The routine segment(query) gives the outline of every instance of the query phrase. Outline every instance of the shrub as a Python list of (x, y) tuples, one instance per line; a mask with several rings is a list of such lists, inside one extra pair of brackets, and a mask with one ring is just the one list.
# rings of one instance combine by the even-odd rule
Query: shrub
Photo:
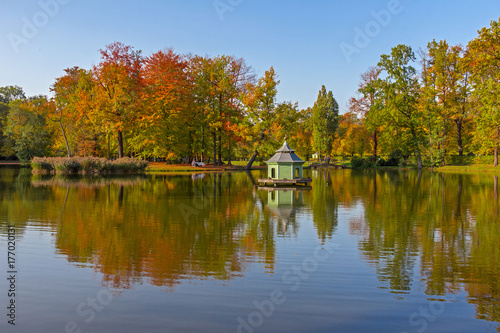
[(399, 166), (401, 163), (402, 165), (403, 156), (402, 152), (400, 149), (396, 149), (390, 153), (388, 159), (384, 162), (384, 166)]
[(91, 157), (87, 157), (85, 158), (81, 158), (80, 161), (81, 169), (84, 173), (89, 174), (102, 173), (106, 171), (106, 166), (109, 162), (104, 158)]
[(364, 158), (362, 157), (357, 157), (355, 156), (351, 158), (351, 166), (354, 168), (371, 168), (377, 165), (377, 161), (375, 157), (372, 156)]
[(386, 166), (386, 162), (383, 158), (379, 158), (377, 162), (376, 161), (376, 166)]
[(112, 162), (114, 171), (122, 172), (126, 173), (133, 172), (143, 172), (147, 166), (149, 164), (145, 161), (133, 158), (125, 157), (116, 160)]
[(358, 168), (362, 167), (363, 163), (363, 158), (361, 157), (353, 156), (351, 159), (351, 166), (354, 168)]
[(77, 173), (81, 170), (81, 166), (79, 162), (78, 158), (52, 158), (52, 162), (53, 166), (57, 173), (58, 172), (68, 174), (73, 173)]
[(54, 168), (49, 158), (43, 157), (34, 157), (31, 162), (31, 167), (36, 171), (45, 171), (49, 172), (53, 170)]
[(370, 157), (363, 158), (362, 167), (367, 168), (371, 168), (375, 166), (377, 162), (376, 158), (374, 156), (370, 156)]
[(80, 157), (64, 158), (60, 157), (44, 158), (39, 158), (35, 157), (31, 162), (34, 171), (45, 171), (50, 172), (55, 170), (56, 173), (71, 174), (81, 173), (90, 174), (108, 174), (117, 172), (132, 173), (143, 172), (148, 164), (147, 162), (139, 159), (126, 157), (113, 161), (112, 162), (104, 158), (90, 157)]

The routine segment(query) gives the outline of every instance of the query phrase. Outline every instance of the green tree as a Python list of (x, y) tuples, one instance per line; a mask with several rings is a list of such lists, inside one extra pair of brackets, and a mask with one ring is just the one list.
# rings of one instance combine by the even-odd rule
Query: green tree
[(377, 82), (381, 70), (377, 67), (371, 67), (366, 72), (361, 75), (358, 92), (360, 96), (351, 98), (349, 102), (349, 111), (360, 115), (367, 130), (372, 133), (373, 155), (376, 159), (378, 150), (378, 138), (381, 126), (380, 115), (381, 101), (379, 92), (375, 83)]
[(7, 121), (5, 133), (12, 144), (12, 148), (18, 158), (23, 161), (29, 160), (36, 156), (47, 156), (49, 153), (49, 148), (51, 144), (51, 135), (47, 129), (45, 119), (42, 115), (32, 111), (24, 104), (18, 103), (14, 103), (11, 107), (10, 111), (7, 117)]
[(470, 41), (468, 45), (469, 49), (468, 59), (472, 73), (472, 80), (474, 87), (473, 93), (478, 103), (478, 114), (476, 118), (476, 128), (475, 137), (481, 148), (485, 152), (490, 152), (493, 148), (494, 154), (494, 165), (498, 166), (498, 149), (500, 142), (499, 134), (500, 130), (500, 26), (498, 21), (491, 21), (490, 27), (481, 29), (478, 36), (474, 39)]
[(313, 129), (314, 127), (313, 140), (315, 149), (320, 153), (320, 158), (322, 153), (328, 154), (331, 153), (335, 132), (338, 126), (338, 117), (339, 109), (338, 104), (331, 91), (327, 91), (324, 84), (319, 92), (318, 97), (313, 107)]
[(385, 78), (377, 81), (380, 88), (384, 102), (383, 115), (385, 121), (397, 126), (398, 130), (409, 131), (411, 141), (410, 145), (412, 151), (417, 157), (418, 168), (423, 168), (421, 153), (422, 137), (421, 139), (422, 125), (422, 120), (421, 113), (418, 107), (420, 88), (415, 68), (411, 64), (415, 59), (415, 55), (410, 46), (402, 45), (393, 47), (390, 55), (382, 55), (378, 65), (380, 67)]
[(25, 94), (22, 88), (18, 86), (6, 86), (4, 87), (0, 87), (0, 103), (8, 104), (11, 102), (18, 100), (25, 100), (26, 98)]
[(16, 101), (21, 101), (26, 99), (25, 93), (21, 87), (17, 86), (6, 86), (4, 87), (0, 87), (0, 135), (1, 155), (7, 157), (13, 155), (13, 152), (9, 143), (8, 139), (5, 134), (5, 129), (7, 121), (7, 117), (10, 110), (9, 103)]
[(453, 122), (455, 124), (457, 149), (460, 156), (463, 156), (463, 144), (462, 135), (464, 123), (468, 117), (470, 108), (470, 97), (469, 72), (468, 67), (464, 63), (464, 53), (463, 48), (459, 45), (453, 46), (449, 46), (446, 41), (441, 41), (437, 42), (434, 40), (428, 44), (427, 64), (423, 69), (426, 73), (422, 74), (430, 81), (426, 86), (428, 88), (429, 96), (435, 103), (435, 107), (436, 114), (441, 120), (441, 125), (442, 129), (440, 134), (441, 162), (444, 166), (444, 160), (446, 153), (447, 144), (449, 140), (448, 133)]

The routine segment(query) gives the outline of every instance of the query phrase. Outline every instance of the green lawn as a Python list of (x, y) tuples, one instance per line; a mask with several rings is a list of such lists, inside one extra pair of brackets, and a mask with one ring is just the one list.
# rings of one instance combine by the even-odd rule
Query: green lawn
[(500, 173), (500, 166), (494, 167), (496, 166), (485, 164), (472, 164), (470, 165), (451, 165), (440, 167), (434, 168), (435, 171), (446, 172), (454, 172), (458, 171), (463, 172), (491, 172)]

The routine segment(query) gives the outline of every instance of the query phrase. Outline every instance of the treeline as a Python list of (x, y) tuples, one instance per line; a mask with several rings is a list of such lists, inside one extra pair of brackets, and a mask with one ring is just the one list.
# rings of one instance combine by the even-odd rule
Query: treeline
[(29, 160), (36, 156), (83, 156), (112, 157), (135, 156), (150, 159), (161, 159), (176, 163), (196, 160), (219, 165), (237, 159), (249, 160), (247, 168), (256, 160), (266, 160), (281, 145), (285, 137), (300, 156), (307, 160), (312, 154), (342, 156), (372, 156), (356, 162), (361, 165), (387, 165), (411, 158), (418, 167), (464, 161), (466, 155), (494, 155), (494, 164), (498, 166), (498, 152), (500, 128), (500, 29), (498, 21), (492, 21), (489, 27), (482, 28), (476, 37), (466, 45), (450, 45), (444, 40), (430, 42), (425, 50), (415, 53), (409, 45), (398, 45), (388, 54), (382, 55), (377, 65), (361, 75), (358, 93), (348, 102), (349, 112), (338, 116), (339, 107), (332, 93), (323, 86), (313, 107), (299, 110), (297, 102), (277, 102), (278, 75), (272, 66), (260, 79), (244, 60), (225, 55), (213, 57), (177, 54), (171, 49), (145, 56), (131, 46), (116, 42), (100, 50), (101, 61), (90, 69), (70, 68), (51, 85), (52, 97), (42, 96), (26, 97), (21, 87), (11, 86), (0, 88), (1, 156)]
[[(358, 94), (349, 101), (349, 112), (342, 116), (333, 153), (341, 155), (362, 156), (366, 154), (374, 156), (364, 160), (374, 163), (384, 164), (379, 155), (399, 154), (406, 157), (413, 156), (415, 162), (419, 167), (426, 166), (444, 165), (451, 157), (460, 162), (462, 155), (494, 155), (494, 164), (498, 166), (498, 155), (500, 120), (500, 29), (498, 21), (492, 21), (490, 27), (486, 27), (478, 31), (478, 36), (465, 45), (449, 45), (445, 40), (429, 42), (425, 50), (419, 50), (418, 57), (409, 45), (399, 45), (391, 49), (391, 53), (382, 55), (377, 65), (361, 75)], [(420, 65), (418, 71), (414, 66), (418, 61)]]
[(260, 79), (256, 77), (254, 70), (241, 59), (229, 56), (207, 57), (177, 54), (172, 49), (162, 50), (148, 56), (130, 46), (115, 42), (100, 50), (101, 61), (90, 69), (75, 67), (66, 69), (64, 75), (57, 78), (51, 87), (53, 97), (39, 96), (27, 98), (21, 87), (11, 86), (0, 88), (0, 107), (3, 126), (1, 154), (5, 157), (15, 155), (23, 161), (38, 156), (86, 156), (113, 157), (134, 156), (151, 159), (162, 159), (175, 163), (194, 159), (216, 164), (229, 163), (236, 158), (250, 160), (248, 167), (256, 160), (268, 158), (282, 144), (284, 137), (306, 159), (317, 151), (327, 154), (331, 151), (338, 119), (338, 105), (331, 92), (323, 86), (314, 107), (299, 111), (297, 102), (277, 102), (278, 75), (272, 66)]

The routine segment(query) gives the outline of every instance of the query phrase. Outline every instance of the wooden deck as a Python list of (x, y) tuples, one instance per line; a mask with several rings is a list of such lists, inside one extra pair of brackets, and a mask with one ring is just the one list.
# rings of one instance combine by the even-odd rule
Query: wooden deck
[(312, 178), (287, 179), (278, 179), (262, 178), (258, 178), (258, 183), (262, 184), (271, 185), (275, 187), (282, 185), (302, 185), (306, 186), (310, 183), (312, 182)]
[(259, 190), (274, 191), (278, 190), (283, 191), (297, 191), (310, 190), (313, 188), (310, 186), (303, 185), (299, 186), (281, 186), (277, 187), (271, 186), (258, 186), (257, 189)]

